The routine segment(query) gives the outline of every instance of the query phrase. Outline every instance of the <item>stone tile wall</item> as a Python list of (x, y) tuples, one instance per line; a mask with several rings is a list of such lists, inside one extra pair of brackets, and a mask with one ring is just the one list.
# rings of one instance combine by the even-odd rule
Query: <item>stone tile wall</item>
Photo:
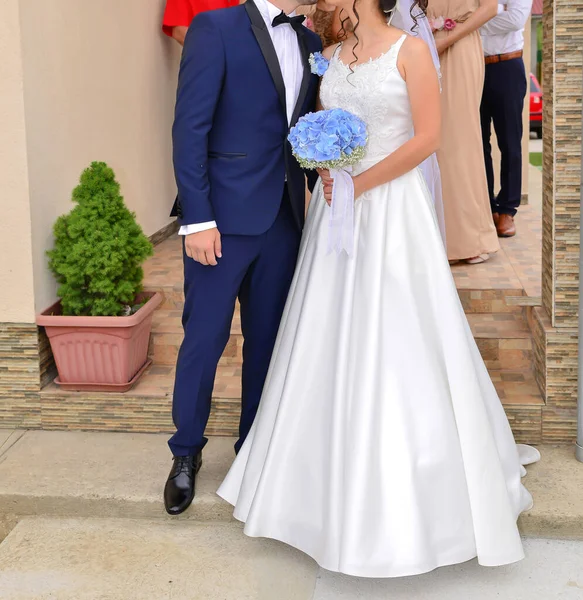
[(533, 321), (536, 377), (546, 400), (542, 417), (542, 438), (544, 442), (571, 442), (576, 435), (577, 394), (579, 241), (581, 163), (581, 123), (583, 76), (583, 0), (544, 0), (543, 17), (543, 84), (544, 104), (543, 127), (543, 234), (542, 257), (542, 308), (535, 309)]
[(544, 114), (543, 140), (544, 168), (543, 191), (543, 305), (547, 311), (554, 327), (577, 327), (578, 293), (579, 217), (581, 166), (581, 102), (583, 83), (583, 0), (545, 0), (543, 21), (544, 39), (543, 74)]
[(543, 46), (542, 81), (544, 102), (543, 107), (543, 198), (542, 209), (543, 213), (542, 222), (543, 226), (542, 239), (542, 297), (543, 305), (549, 314), (553, 313), (554, 299), (554, 168), (554, 121), (553, 117), (554, 109), (553, 103), (554, 93), (554, 21), (553, 0), (544, 0), (543, 9)]
[[(40, 426), (40, 401), (39, 397), (41, 374), (39, 363), (39, 350), (42, 343), (39, 338), (38, 327), (34, 324), (24, 324), (0, 323), (0, 428), (23, 428)], [(50, 361), (45, 358), (44, 371), (48, 373), (50, 366)]]

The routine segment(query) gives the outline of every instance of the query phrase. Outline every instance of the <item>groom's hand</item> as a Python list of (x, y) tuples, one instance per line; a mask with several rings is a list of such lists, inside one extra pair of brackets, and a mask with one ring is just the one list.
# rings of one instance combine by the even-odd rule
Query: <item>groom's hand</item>
[(189, 257), (203, 265), (208, 266), (217, 266), (217, 258), (221, 258), (221, 236), (217, 228), (213, 228), (201, 232), (188, 235), (185, 239), (185, 252)]

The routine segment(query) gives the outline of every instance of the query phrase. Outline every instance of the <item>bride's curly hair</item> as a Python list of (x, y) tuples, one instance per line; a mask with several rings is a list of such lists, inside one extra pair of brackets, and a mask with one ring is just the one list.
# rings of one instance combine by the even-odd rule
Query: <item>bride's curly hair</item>
[[(360, 41), (358, 35), (359, 14), (356, 6), (359, 0), (353, 0), (353, 4), (352, 8), (357, 21), (350, 28), (346, 26), (351, 23), (349, 17), (342, 9), (340, 13), (341, 28), (338, 34), (339, 40), (345, 40), (351, 32), (355, 36), (356, 42), (353, 47), (352, 52), (354, 58), (349, 65), (351, 74), (354, 72), (353, 67), (358, 61), (358, 56), (355, 51)], [(428, 6), (428, 0), (416, 0), (412, 5), (410, 11), (411, 17), (414, 23), (413, 30), (418, 27), (418, 19), (425, 18)], [(396, 9), (397, 0), (378, 0), (378, 9), (388, 21), (390, 17)]]

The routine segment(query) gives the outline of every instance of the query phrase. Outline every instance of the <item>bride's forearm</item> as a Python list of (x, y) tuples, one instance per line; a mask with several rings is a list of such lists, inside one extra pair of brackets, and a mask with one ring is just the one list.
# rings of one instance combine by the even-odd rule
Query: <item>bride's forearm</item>
[(437, 137), (428, 137), (415, 136), (382, 161), (360, 174), (354, 177), (355, 198), (365, 192), (396, 179), (413, 170), (438, 149), (439, 141)]

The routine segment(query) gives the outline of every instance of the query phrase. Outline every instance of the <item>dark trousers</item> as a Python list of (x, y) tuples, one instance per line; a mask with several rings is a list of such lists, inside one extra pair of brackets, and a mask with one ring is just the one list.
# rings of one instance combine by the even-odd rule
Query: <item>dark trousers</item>
[[(492, 211), (504, 214), (515, 215), (520, 204), (522, 188), (522, 142), (523, 128), (522, 115), (527, 86), (524, 64), (520, 57), (512, 60), (486, 65), (485, 72), (485, 81), (481, 105), (481, 122), (486, 171)], [(493, 122), (501, 154), (500, 191), (496, 196), (494, 188), (494, 173), (491, 152), (491, 126)]]
[(222, 257), (216, 266), (203, 266), (184, 255), (185, 299), (183, 322), (185, 336), (178, 356), (173, 401), (173, 418), (177, 431), (168, 443), (175, 456), (193, 455), (202, 450), (207, 441), (204, 434), (210, 412), (213, 387), (218, 363), (229, 339), (231, 325), (237, 297), (240, 301), (242, 331), (244, 339), (242, 377), (242, 410), (238, 440), (235, 449), (239, 450), (249, 432), (257, 411), (284, 307), (293, 276), (299, 248), (301, 233), (293, 217), (290, 201), (286, 190), (277, 220), (266, 233), (256, 236), (224, 235), (222, 239)]

